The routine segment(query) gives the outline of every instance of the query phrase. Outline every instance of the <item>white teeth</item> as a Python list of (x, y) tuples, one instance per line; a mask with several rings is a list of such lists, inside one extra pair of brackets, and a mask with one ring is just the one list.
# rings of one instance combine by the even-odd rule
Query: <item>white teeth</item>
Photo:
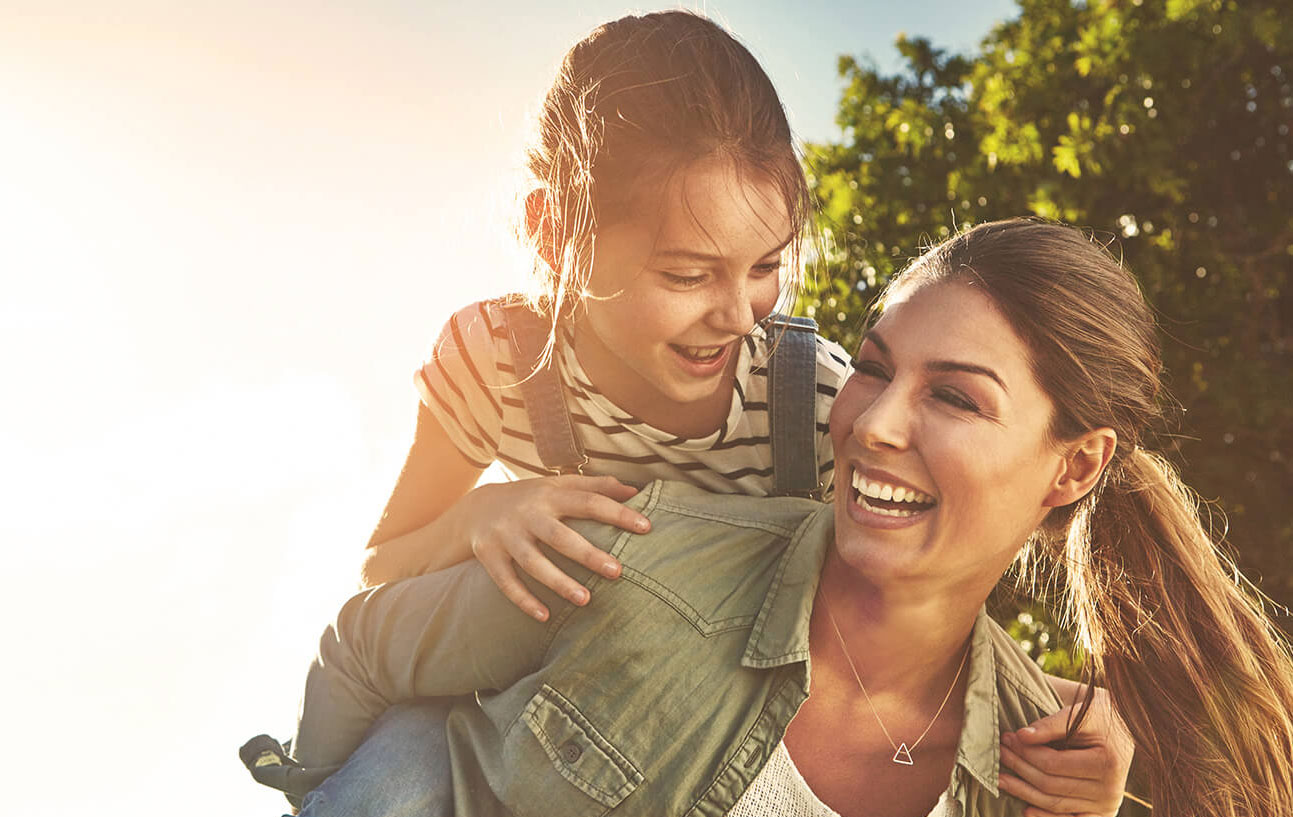
[(895, 517), (911, 517), (917, 515), (920, 511), (903, 509), (890, 509), (872, 505), (872, 504), (863, 502), (868, 511), (884, 516)]
[[(853, 475), (853, 486), (862, 496), (881, 500), (926, 505), (936, 503), (933, 497), (921, 491), (903, 486), (896, 486), (876, 481), (870, 481), (855, 471)], [(895, 510), (884, 515), (910, 515), (916, 511)], [(878, 511), (882, 510), (868, 504), (868, 508)]]
[(688, 357), (698, 360), (710, 360), (719, 356), (723, 350), (724, 346), (682, 346), (680, 345), (675, 347)]

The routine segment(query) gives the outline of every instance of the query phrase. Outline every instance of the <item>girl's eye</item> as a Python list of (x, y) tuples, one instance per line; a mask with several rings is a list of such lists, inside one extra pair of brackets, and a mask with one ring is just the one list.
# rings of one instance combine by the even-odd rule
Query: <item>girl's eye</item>
[(886, 381), (890, 378), (887, 372), (878, 362), (858, 359), (854, 358), (851, 362), (852, 367), (857, 374), (869, 377), (875, 377)]
[(698, 286), (704, 280), (704, 276), (687, 276), (661, 271), (659, 272), (667, 282), (676, 286), (687, 288)]
[(758, 277), (764, 277), (779, 273), (782, 265), (779, 259), (778, 261), (761, 264), (755, 266), (752, 271)]
[(958, 409), (975, 413), (980, 411), (978, 404), (974, 401), (962, 393), (954, 389), (944, 388), (935, 391), (935, 397), (939, 400)]

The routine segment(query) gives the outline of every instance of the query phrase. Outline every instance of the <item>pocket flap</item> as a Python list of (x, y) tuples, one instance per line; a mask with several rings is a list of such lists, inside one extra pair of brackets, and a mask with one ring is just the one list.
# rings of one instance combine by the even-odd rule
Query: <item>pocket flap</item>
[(527, 706), (520, 717), (540, 743), (557, 771), (583, 792), (608, 808), (614, 808), (645, 779), (637, 768), (608, 741), (569, 700), (545, 683)]

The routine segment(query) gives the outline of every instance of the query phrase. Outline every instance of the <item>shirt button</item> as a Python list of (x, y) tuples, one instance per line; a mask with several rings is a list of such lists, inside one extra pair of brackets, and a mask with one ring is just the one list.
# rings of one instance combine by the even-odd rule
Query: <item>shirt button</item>
[(579, 760), (583, 750), (573, 742), (567, 742), (560, 747), (558, 752), (562, 760), (568, 764), (572, 764)]

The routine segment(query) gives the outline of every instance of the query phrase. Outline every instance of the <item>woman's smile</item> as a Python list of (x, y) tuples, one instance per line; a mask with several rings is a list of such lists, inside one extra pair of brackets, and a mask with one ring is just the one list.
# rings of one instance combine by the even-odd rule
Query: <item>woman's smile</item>
[(929, 494), (885, 472), (875, 469), (864, 469), (854, 466), (850, 494), (850, 513), (859, 523), (870, 527), (891, 528), (904, 527), (915, 524), (930, 513), (937, 504), (937, 500)]

